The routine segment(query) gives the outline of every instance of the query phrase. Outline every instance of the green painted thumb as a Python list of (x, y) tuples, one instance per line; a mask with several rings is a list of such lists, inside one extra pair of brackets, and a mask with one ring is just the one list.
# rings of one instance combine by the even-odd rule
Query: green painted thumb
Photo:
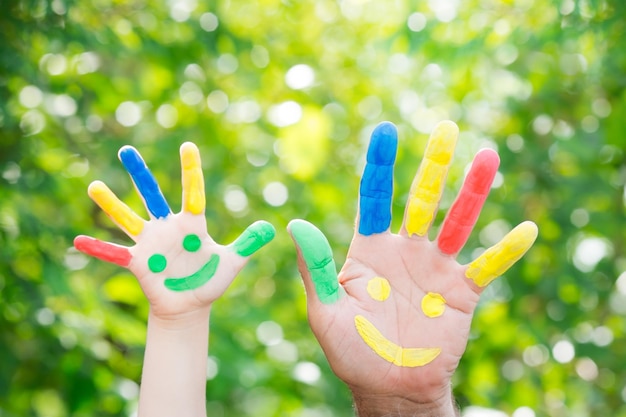
[(341, 298), (343, 294), (343, 289), (339, 286), (335, 264), (330, 246), (327, 239), (321, 231), (310, 223), (303, 220), (296, 219), (291, 221), (287, 227), (295, 243), (299, 249), (308, 271), (309, 272), (317, 295), (320, 301), (325, 304), (332, 304)]
[(237, 254), (244, 257), (250, 256), (273, 239), (275, 235), (275, 228), (269, 223), (265, 221), (257, 221), (249, 226), (230, 246), (234, 249)]

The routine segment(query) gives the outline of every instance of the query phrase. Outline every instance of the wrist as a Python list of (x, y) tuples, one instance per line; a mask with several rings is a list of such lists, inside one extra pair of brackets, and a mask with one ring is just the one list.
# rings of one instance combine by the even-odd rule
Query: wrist
[(183, 331), (190, 330), (192, 331), (198, 328), (208, 328), (208, 325), (210, 313), (210, 305), (201, 309), (179, 314), (168, 316), (164, 316), (157, 314), (151, 308), (148, 317), (148, 327), (151, 328), (166, 331)]
[(149, 315), (147, 337), (140, 391), (138, 417), (206, 416), (206, 371), (209, 331), (209, 308), (186, 313), (162, 317), (151, 310)]
[(454, 402), (451, 392), (439, 399), (426, 402), (418, 402), (405, 397), (365, 394), (353, 391), (354, 406), (357, 417), (456, 417), (460, 416), (458, 408)]

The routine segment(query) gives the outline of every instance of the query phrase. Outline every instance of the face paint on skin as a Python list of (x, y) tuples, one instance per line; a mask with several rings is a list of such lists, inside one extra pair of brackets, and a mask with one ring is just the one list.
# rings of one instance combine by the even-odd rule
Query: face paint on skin
[(230, 245), (238, 255), (245, 257), (250, 256), (274, 238), (275, 234), (275, 229), (270, 223), (263, 221), (257, 221), (251, 225)]
[(320, 301), (325, 304), (331, 304), (337, 302), (344, 294), (344, 289), (338, 284), (336, 268), (329, 243), (323, 233), (313, 225), (303, 220), (294, 220), (289, 223), (288, 228), (301, 253), (314, 286), (317, 295)]
[(144, 220), (118, 199), (115, 195), (105, 184), (100, 181), (93, 181), (88, 188), (88, 194), (106, 214), (110, 216), (124, 231), (133, 236), (139, 235), (142, 231), (144, 227)]
[(185, 277), (177, 278), (169, 278), (165, 279), (164, 284), (170, 290), (179, 292), (182, 291), (193, 290), (199, 288), (211, 279), (216, 273), (219, 262), (219, 255), (213, 254), (207, 263), (196, 272)]
[(391, 220), (391, 203), (393, 188), (393, 171), (397, 149), (397, 132), (395, 126), (388, 122), (383, 122), (377, 126), (372, 134), (367, 154), (367, 162), (361, 179), (359, 197), (359, 233), (366, 236), (376, 233), (382, 233), (389, 228)]
[(200, 155), (197, 147), (189, 142), (185, 142), (180, 148), (182, 175), (183, 201), (183, 210), (195, 214), (203, 214), (205, 209), (206, 199), (205, 200), (204, 180), (201, 165)]
[(478, 218), (480, 212), (486, 199), (499, 166), (499, 158), (495, 150), (485, 149), (476, 154), (470, 170), (456, 199), (447, 214), (437, 240), (438, 247), (444, 253), (450, 255), (458, 253), (466, 242)]
[(402, 367), (414, 367), (423, 366), (433, 361), (441, 352), (441, 348), (404, 348), (392, 342), (383, 336), (374, 325), (363, 316), (357, 315), (355, 318), (355, 325), (358, 332), (367, 345), (382, 358), (389, 362)]
[(433, 318), (441, 316), (444, 312), (446, 307), (446, 301), (441, 294), (429, 292), (424, 296), (422, 300), (421, 305), (422, 310), (427, 317)]
[(390, 284), (387, 279), (380, 277), (375, 277), (370, 279), (367, 286), (367, 291), (371, 298), (377, 301), (385, 301), (389, 297), (391, 290)]
[[(165, 277), (164, 285), (174, 291), (182, 291), (200, 287), (215, 275), (221, 258), (216, 253), (195, 273), (182, 277), (166, 277), (177, 269), (172, 267), (168, 272), (168, 260), (163, 254), (153, 253), (148, 259), (145, 255), (145, 250), (161, 244), (156, 236), (175, 236), (175, 242), (182, 245), (186, 252), (198, 252), (204, 242), (197, 234), (179, 235), (180, 231), (206, 224), (202, 216), (205, 206), (204, 182), (199, 152), (194, 144), (186, 141), (180, 149), (183, 189), (183, 206), (179, 216), (169, 217), (171, 211), (155, 179), (137, 150), (130, 146), (125, 146), (120, 149), (118, 156), (131, 177), (150, 214), (150, 221), (145, 221), (119, 200), (104, 183), (97, 181), (89, 186), (89, 195), (137, 244), (131, 249), (85, 236), (78, 236), (75, 240), (76, 249), (86, 254), (130, 269), (135, 274), (144, 274), (147, 270)], [(242, 256), (251, 255), (275, 236), (273, 226), (266, 222), (258, 222), (248, 228), (244, 234), (235, 242), (234, 250)], [(154, 234), (146, 233), (146, 229), (163, 231)], [(178, 249), (164, 253), (181, 253)], [(215, 245), (208, 236), (206, 243)], [(207, 236), (203, 229), (199, 236)], [(203, 257), (197, 262), (204, 262), (207, 257)], [(154, 220), (166, 219), (163, 223)], [(175, 260), (179, 264), (185, 261)], [(139, 263), (139, 268), (134, 267)]]
[(172, 213), (154, 177), (137, 151), (137, 150), (130, 146), (123, 146), (119, 152), (119, 158), (130, 175), (140, 194), (143, 198), (150, 213), (157, 218), (164, 218)]
[(148, 266), (150, 270), (154, 273), (158, 273), (164, 271), (167, 266), (167, 262), (166, 257), (160, 254), (153, 254), (148, 260)]
[[(197, 289), (210, 280), (216, 273), (220, 257), (216, 254), (212, 254), (208, 262), (194, 273), (185, 277), (175, 278), (169, 278), (165, 279), (164, 284), (168, 289), (178, 292)], [(167, 266), (167, 259), (162, 254), (154, 254), (148, 260), (148, 268), (154, 273), (159, 273), (164, 271)], [(185, 250), (189, 252), (196, 252), (202, 247), (202, 240), (197, 234), (188, 234), (183, 238), (182, 245)]]
[(450, 121), (444, 121), (436, 125), (430, 137), (424, 157), (410, 191), (410, 196), (406, 212), (405, 227), (409, 236), (413, 235), (424, 236), (427, 232), (434, 218), (441, 196), (448, 169), (451, 162), (459, 131), (457, 125)]
[[(355, 318), (355, 325), (358, 333), (367, 345), (382, 358), (398, 366), (407, 367), (412, 367), (423, 366), (433, 361), (441, 353), (441, 348), (405, 348), (398, 345), (383, 336), (381, 332), (370, 321), (358, 314)], [(371, 298), (378, 301), (384, 301), (389, 297), (391, 290), (390, 284), (387, 279), (380, 277), (374, 277), (368, 281), (367, 291)], [(422, 301), (422, 308), (427, 316), (434, 317), (443, 313), (443, 308), (441, 307), (445, 301), (441, 295), (433, 293), (429, 293)], [(441, 313), (437, 314), (437, 309), (441, 309)], [(424, 308), (425, 302), (426, 299), (426, 308)]]
[(129, 250), (125, 247), (106, 242), (93, 238), (85, 236), (77, 236), (74, 241), (75, 248), (81, 252), (107, 262), (113, 263), (123, 267), (128, 267), (132, 259), (132, 256)]
[(487, 285), (505, 272), (527, 252), (537, 238), (538, 232), (537, 226), (533, 222), (527, 221), (520, 224), (505, 236), (500, 242), (488, 249), (475, 260), (469, 264), (465, 274), (467, 278), (472, 279), (478, 286), (483, 287)]
[(189, 252), (196, 252), (200, 248), (202, 243), (200, 238), (197, 235), (193, 234), (188, 234), (183, 240), (183, 244), (182, 244), (184, 249)]

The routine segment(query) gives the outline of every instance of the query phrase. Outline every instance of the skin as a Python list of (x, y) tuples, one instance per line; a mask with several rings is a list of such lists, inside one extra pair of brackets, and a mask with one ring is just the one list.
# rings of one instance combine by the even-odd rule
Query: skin
[[(466, 348), (473, 313), (484, 287), (497, 275), (502, 274), (530, 248), (536, 236), (536, 226), (529, 221), (522, 227), (525, 233), (516, 233), (491, 249), (473, 263), (468, 279), (468, 266), (459, 264), (455, 259), (473, 227), (484, 200), (483, 196), (470, 200), (476, 190), (485, 195), (496, 173), (497, 155), (491, 150), (481, 151), (479, 160), (471, 168), (453, 214), (445, 220), (441, 230), (448, 237), (462, 227), (461, 238), (430, 241), (427, 236), (438, 206), (458, 131), (453, 122), (444, 122), (435, 128), (424, 160), (413, 184), (405, 212), (404, 222), (398, 234), (389, 231), (392, 178), (387, 162), (394, 158), (388, 151), (395, 148), (393, 125), (384, 123), (374, 130), (360, 189), (366, 198), (360, 195), (356, 229), (344, 264), (337, 275), (330, 246), (322, 232), (303, 220), (293, 220), (288, 227), (296, 246), (300, 270), (306, 288), (309, 322), (333, 370), (352, 389), (357, 415), (370, 417), (394, 415), (447, 417), (459, 415), (451, 394), (451, 379)], [(387, 297), (372, 297), (371, 281), (383, 276), (391, 288)], [(417, 349), (419, 359), (410, 361), (403, 359), (408, 349)]]
[(128, 268), (136, 277), (150, 305), (147, 338), (140, 394), (138, 415), (154, 417), (193, 417), (206, 416), (206, 366), (210, 312), (213, 302), (221, 296), (251, 256), (274, 237), (274, 228), (269, 223), (260, 221), (249, 226), (235, 242), (227, 246), (217, 244), (206, 231), (204, 182), (198, 148), (188, 141), (181, 146), (181, 156), (183, 195), (181, 213), (172, 213), (156, 182), (138, 152), (133, 147), (125, 147), (120, 150), (119, 156), (145, 203), (149, 218), (145, 220), (127, 207), (101, 182), (92, 182), (88, 191), (90, 196), (136, 244), (129, 247), (106, 242), (87, 236), (77, 236), (74, 247), (88, 255)]

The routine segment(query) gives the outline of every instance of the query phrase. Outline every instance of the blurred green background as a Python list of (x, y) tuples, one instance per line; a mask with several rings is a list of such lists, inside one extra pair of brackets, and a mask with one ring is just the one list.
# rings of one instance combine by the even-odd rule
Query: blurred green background
[(341, 265), (352, 234), (358, 183), (369, 133), (378, 122), (389, 119), (399, 127), (400, 143), (395, 180), (394, 229), (400, 225), (407, 192), (433, 125), (444, 118), (456, 121), (462, 132), (441, 207), (449, 207), (474, 153), (482, 147), (497, 148), (503, 163), (477, 227), (459, 260), (465, 263), (519, 222), (528, 218), (539, 224), (540, 238), (529, 254), (484, 294), (474, 320), (470, 343), (453, 382), (459, 405), (491, 408), (513, 417), (566, 416), (626, 416), (626, 230), (624, 185), (626, 181), (626, 8), (621, 0), (471, 0), (385, 1), (379, 0), (307, 1), (1, 0), (0, 32), (0, 416), (126, 416), (135, 414), (144, 345), (147, 303), (133, 277), (119, 267), (87, 259), (72, 248), (72, 238), (82, 232), (127, 245), (129, 241), (85, 194), (89, 182), (100, 178), (140, 214), (145, 212), (115, 154), (122, 145), (134, 144), (148, 162), (175, 211), (180, 207), (179, 145), (192, 140), (201, 148), (206, 180), (209, 231), (218, 242), (229, 243), (253, 220), (268, 219), (279, 230), (275, 241), (256, 256), (213, 309), (207, 391), (210, 416), (260, 416), (339, 417), (352, 415), (349, 391), (332, 373), (306, 322), (305, 299), (285, 225), (292, 218), (306, 218), (326, 232)]

